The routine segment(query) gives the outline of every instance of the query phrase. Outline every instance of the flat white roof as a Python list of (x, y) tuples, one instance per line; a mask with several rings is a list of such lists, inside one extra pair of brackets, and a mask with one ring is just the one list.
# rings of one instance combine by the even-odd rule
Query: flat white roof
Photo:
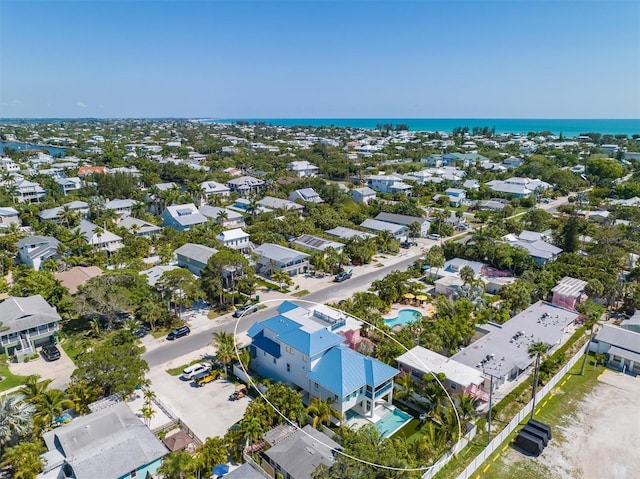
[(415, 370), (425, 373), (443, 373), (450, 380), (465, 387), (465, 388), (472, 384), (479, 385), (484, 381), (483, 374), (474, 368), (441, 355), (435, 352), (420, 346), (416, 346), (397, 358), (398, 363), (406, 365)]

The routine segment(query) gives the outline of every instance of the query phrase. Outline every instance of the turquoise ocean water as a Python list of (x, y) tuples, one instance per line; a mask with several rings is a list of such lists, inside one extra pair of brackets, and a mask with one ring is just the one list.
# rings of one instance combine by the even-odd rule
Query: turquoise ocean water
[(584, 133), (595, 132), (603, 134), (624, 134), (630, 136), (634, 134), (640, 134), (640, 119), (473, 119), (376, 119), (372, 118), (362, 119), (351, 118), (319, 119), (306, 118), (254, 119), (211, 119), (206, 121), (211, 122), (230, 123), (242, 120), (252, 122), (263, 122), (274, 125), (290, 127), (295, 126), (330, 126), (375, 129), (376, 125), (388, 123), (397, 124), (407, 124), (412, 131), (439, 131), (450, 132), (457, 127), (484, 127), (495, 128), (496, 133), (522, 133), (550, 131), (557, 135), (562, 133), (564, 137), (574, 137)]

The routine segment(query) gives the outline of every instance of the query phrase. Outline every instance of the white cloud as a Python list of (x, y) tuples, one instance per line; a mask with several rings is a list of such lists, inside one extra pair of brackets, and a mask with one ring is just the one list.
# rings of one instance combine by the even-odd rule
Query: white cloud
[(82, 108), (86, 108), (87, 106), (84, 102), (80, 101), (77, 101), (76, 104), (76, 106)]

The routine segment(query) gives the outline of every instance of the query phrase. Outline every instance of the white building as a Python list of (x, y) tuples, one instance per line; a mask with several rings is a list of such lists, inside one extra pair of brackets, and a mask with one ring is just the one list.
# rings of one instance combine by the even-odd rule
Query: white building
[(307, 161), (294, 161), (288, 164), (287, 169), (295, 174), (298, 178), (316, 176), (320, 168), (312, 164)]
[(244, 232), (240, 227), (235, 229), (227, 230), (220, 233), (215, 237), (221, 245), (232, 249), (241, 251), (242, 253), (246, 253), (250, 250), (251, 246), (248, 233)]

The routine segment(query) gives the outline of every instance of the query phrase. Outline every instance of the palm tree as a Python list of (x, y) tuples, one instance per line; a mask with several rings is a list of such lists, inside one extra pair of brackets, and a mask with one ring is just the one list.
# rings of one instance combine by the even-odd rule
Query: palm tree
[(78, 216), (77, 212), (71, 209), (68, 205), (64, 205), (58, 215), (61, 221), (69, 228), (76, 222)]
[(401, 391), (399, 391), (399, 397), (410, 399), (415, 391), (416, 387), (416, 382), (413, 377), (411, 373), (407, 372), (403, 372), (403, 373), (399, 375), (397, 379), (396, 384), (401, 387)]
[(69, 245), (77, 251), (78, 256), (82, 256), (82, 248), (88, 243), (88, 239), (86, 233), (78, 228), (76, 228), (70, 231)]
[(308, 414), (313, 417), (313, 427), (317, 428), (318, 423), (328, 425), (330, 425), (331, 416), (341, 420), (342, 414), (338, 410), (333, 407), (333, 402), (329, 397), (323, 400), (317, 396), (310, 399), (310, 403), (306, 410)]
[(66, 409), (73, 406), (73, 402), (67, 398), (62, 390), (56, 389), (45, 390), (35, 404), (36, 411), (34, 415), (34, 422), (40, 430), (49, 428), (56, 417), (60, 416), (64, 411)]
[(293, 281), (290, 276), (290, 275), (283, 271), (279, 270), (274, 270), (271, 275), (271, 279), (272, 279), (277, 282), (281, 290), (283, 289), (283, 285), (291, 286), (290, 285), (294, 282)]
[(259, 441), (264, 433), (265, 432), (261, 421), (258, 417), (253, 416), (243, 420), (240, 426), (243, 436), (243, 438), (251, 443), (255, 443)]
[(140, 305), (137, 312), (139, 317), (147, 322), (151, 328), (152, 331), (155, 331), (156, 323), (164, 317), (165, 313), (165, 309), (163, 305), (156, 301), (151, 298), (146, 298)]
[(159, 473), (163, 475), (167, 479), (184, 479), (188, 476), (188, 472), (193, 468), (194, 462), (193, 457), (184, 450), (171, 453), (167, 456), (164, 457), (162, 466), (158, 470)]
[(220, 225), (224, 226), (229, 217), (228, 212), (224, 209), (220, 209), (220, 210), (216, 216), (216, 222)]
[(535, 342), (530, 345), (528, 349), (529, 357), (535, 357), (535, 364), (533, 385), (532, 398), (533, 401), (531, 413), (531, 419), (533, 419), (535, 412), (536, 395), (540, 362), (540, 358), (544, 356), (549, 349), (549, 345), (543, 342)]
[(233, 334), (224, 331), (221, 331), (213, 333), (213, 346), (217, 349), (215, 358), (223, 364), (223, 373), (226, 379), (227, 375), (227, 368), (229, 363), (236, 357), (235, 348), (235, 339)]
[(589, 351), (589, 347), (593, 339), (595, 327), (601, 315), (600, 309), (588, 312), (584, 322), (585, 327), (589, 329), (590, 333), (589, 340), (585, 348), (585, 352), (583, 360), (581, 367), (580, 375), (584, 375), (586, 364), (587, 359)]
[(1, 467), (9, 467), (12, 473), (11, 477), (15, 479), (35, 479), (37, 475), (43, 471), (43, 464), (40, 455), (45, 449), (40, 440), (30, 442), (22, 442), (12, 447), (7, 448), (2, 455)]
[(102, 330), (100, 319), (98, 316), (93, 316), (89, 321), (89, 326), (90, 326), (89, 330), (91, 334), (92, 334), (96, 337), (100, 337)]
[(4, 446), (9, 443), (14, 439), (25, 437), (32, 429), (32, 417), (35, 410), (33, 406), (23, 400), (25, 396), (19, 395), (8, 395), (0, 396), (0, 446)]
[(22, 395), (24, 401), (33, 405), (35, 405), (43, 394), (47, 389), (52, 380), (48, 379), (41, 380), (39, 375), (30, 375), (18, 392)]

